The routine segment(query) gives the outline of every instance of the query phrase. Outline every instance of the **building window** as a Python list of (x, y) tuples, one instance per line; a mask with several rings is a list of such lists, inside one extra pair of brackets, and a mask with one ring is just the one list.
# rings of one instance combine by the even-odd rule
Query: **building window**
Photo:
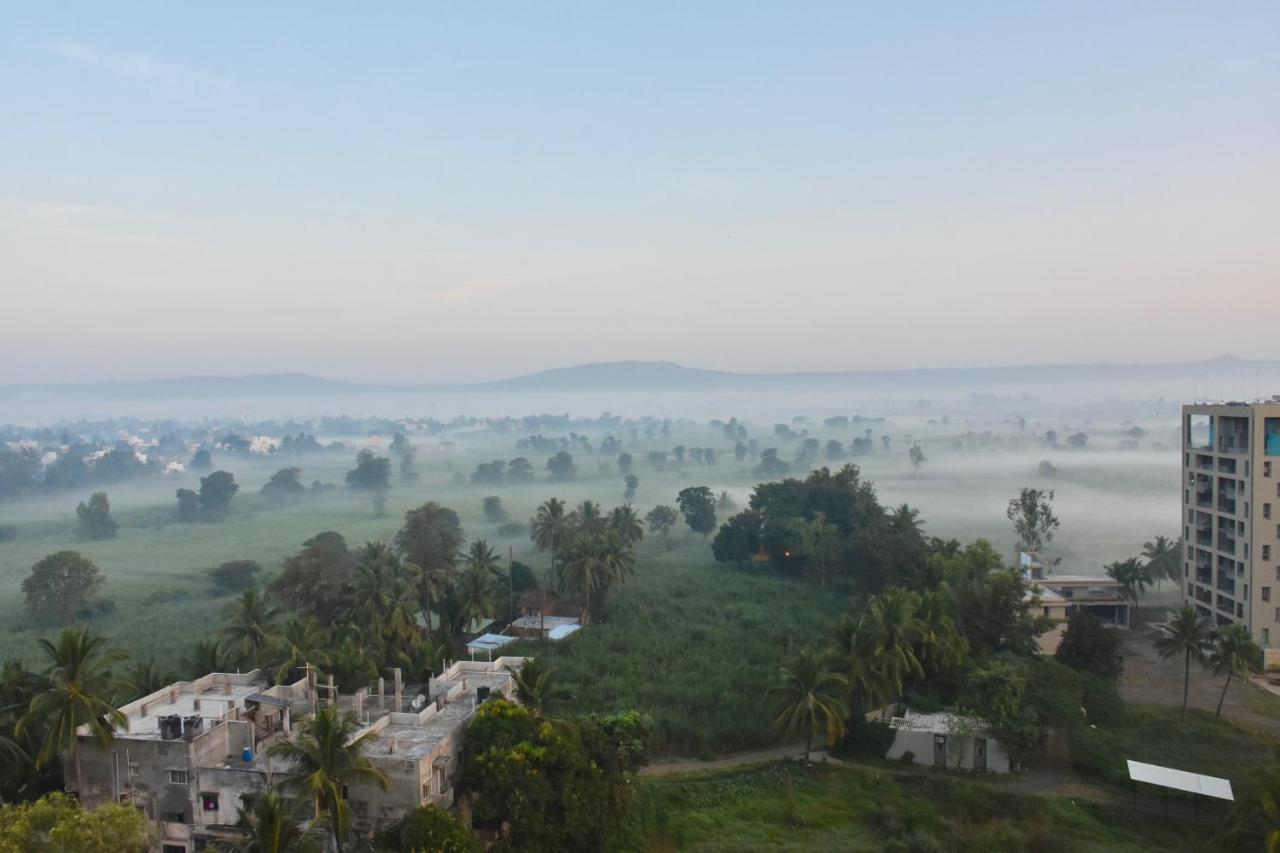
[(166, 844), (168, 843), (162, 845), (162, 853), (187, 853), (187, 849), (185, 845)]
[(1271, 519), (1271, 504), (1267, 501), (1263, 506), (1263, 517), (1267, 519)]
[(1261, 553), (1262, 560), (1266, 561), (1270, 560), (1270, 545), (1265, 543), (1262, 547), (1262, 555)]
[(1263, 476), (1268, 478), (1272, 476), (1271, 469), (1271, 462), (1265, 461), (1263, 464)]
[(184, 769), (180, 770), (168, 770), (169, 783), (183, 785), (188, 784), (189, 780), (189, 775), (187, 770)]
[(207, 792), (201, 794), (202, 806), (203, 811), (208, 812), (216, 812), (219, 808), (219, 797), (218, 793), (211, 793)]
[(170, 823), (185, 823), (185, 816), (183, 812), (177, 812), (167, 811), (162, 813), (162, 821)]
[(1271, 598), (1271, 589), (1269, 586), (1261, 587), (1261, 597), (1262, 601), (1266, 602), (1270, 602)]

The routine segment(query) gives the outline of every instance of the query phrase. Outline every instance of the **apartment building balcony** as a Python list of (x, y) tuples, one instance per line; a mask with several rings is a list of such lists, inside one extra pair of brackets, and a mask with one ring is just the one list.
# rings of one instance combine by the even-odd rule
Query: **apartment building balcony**
[(1211, 592), (1209, 590), (1202, 587), (1197, 587), (1194, 592), (1194, 598), (1198, 601), (1207, 605), (1211, 605), (1213, 597)]
[(1236, 460), (1231, 458), (1220, 458), (1218, 459), (1217, 470), (1220, 473), (1225, 473), (1235, 475), (1237, 470)]
[(1196, 583), (1207, 585), (1212, 584), (1212, 569), (1210, 565), (1195, 566), (1195, 572), (1194, 579)]
[(1199, 528), (1196, 532), (1195, 542), (1197, 546), (1209, 547), (1213, 547), (1213, 540), (1212, 533), (1209, 529), (1199, 530)]
[(1217, 448), (1217, 453), (1228, 454), (1247, 454), (1249, 450), (1247, 439), (1242, 437), (1235, 439), (1223, 438), (1219, 440)]
[(1214, 471), (1214, 462), (1212, 456), (1202, 455), (1198, 454), (1195, 458), (1195, 465), (1198, 469), (1211, 472)]
[(1217, 544), (1217, 550), (1235, 555), (1236, 541), (1234, 537), (1229, 536), (1219, 533)]
[(1234, 578), (1220, 575), (1218, 579), (1215, 587), (1217, 591), (1225, 593), (1234, 596), (1236, 588)]
[(1215, 606), (1221, 612), (1234, 616), (1236, 611), (1235, 605), (1234, 601), (1221, 595), (1218, 595)]
[(1217, 504), (1218, 511), (1233, 514), (1235, 514), (1237, 510), (1237, 501), (1233, 498), (1219, 497)]

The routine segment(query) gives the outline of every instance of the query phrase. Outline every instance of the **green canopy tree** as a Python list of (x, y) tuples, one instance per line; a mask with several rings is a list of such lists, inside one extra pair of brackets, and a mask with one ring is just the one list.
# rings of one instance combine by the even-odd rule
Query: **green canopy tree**
[(64, 550), (45, 557), (33, 565), (30, 575), (21, 582), (27, 611), (35, 618), (57, 624), (66, 624), (75, 620), (77, 614), (88, 606), (105, 582), (102, 573), (92, 561), (76, 551)]
[(1219, 717), (1233, 675), (1244, 679), (1262, 657), (1261, 648), (1254, 642), (1247, 628), (1238, 623), (1218, 628), (1214, 637), (1208, 659), (1213, 671), (1216, 675), (1227, 675), (1214, 715)]
[(1123, 596), (1137, 604), (1141, 595), (1153, 581), (1149, 568), (1139, 558), (1130, 557), (1125, 560), (1114, 562), (1106, 566), (1107, 575), (1122, 586)]
[(100, 491), (92, 494), (88, 501), (79, 503), (76, 510), (78, 519), (78, 534), (81, 539), (96, 540), (112, 538), (117, 534), (118, 526), (110, 514), (110, 503), (106, 493)]
[(76, 853), (148, 853), (154, 838), (146, 817), (136, 808), (128, 804), (107, 804), (87, 812), (75, 798), (60, 792), (52, 792), (32, 802), (8, 804), (0, 808), (0, 853), (61, 853), (72, 851)]
[(322, 832), (317, 827), (305, 825), (305, 803), (276, 790), (268, 789), (255, 799), (251, 808), (239, 807), (237, 825), (245, 837), (224, 846), (228, 853), (324, 853), (326, 846)]

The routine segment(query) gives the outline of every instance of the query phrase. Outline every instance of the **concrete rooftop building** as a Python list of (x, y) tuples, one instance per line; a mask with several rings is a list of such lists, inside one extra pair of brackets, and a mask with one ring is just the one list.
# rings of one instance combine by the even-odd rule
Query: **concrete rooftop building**
[(1280, 546), (1280, 396), (1269, 401), (1192, 404), (1183, 407), (1183, 459), (1182, 530), (1184, 546), (1184, 600), (1216, 625), (1244, 624), (1263, 650), (1266, 668), (1280, 667), (1280, 573), (1277, 550)]
[(503, 657), (491, 662), (454, 662), (440, 677), (406, 691), (395, 669), (394, 686), (389, 692), (385, 683), (344, 696), (306, 677), (290, 685), (270, 685), (267, 672), (212, 673), (195, 680), (177, 682), (120, 708), (127, 721), (104, 750), (84, 726), (78, 731), (85, 789), (77, 791), (75, 766), (67, 757), (64, 777), (88, 809), (110, 802), (131, 802), (153, 823), (157, 834), (156, 853), (194, 853), (217, 841), (235, 839), (238, 809), (290, 775), (290, 768), (266, 754), (271, 744), (297, 735), (297, 723), (319, 705), (334, 702), (363, 723), (356, 736), (372, 731), (378, 737), (365, 747), (365, 756), (389, 778), (388, 790), (354, 783), (347, 791), (354, 835), (362, 838), (426, 802), (446, 808), (453, 804), (453, 782), (465, 727), (479, 705), (492, 695), (512, 696), (514, 689), (511, 671), (521, 668), (524, 658)]

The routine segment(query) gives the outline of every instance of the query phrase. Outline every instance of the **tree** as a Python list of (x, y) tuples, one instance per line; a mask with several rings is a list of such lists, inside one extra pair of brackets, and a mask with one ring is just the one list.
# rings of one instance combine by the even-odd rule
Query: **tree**
[(327, 665), (329, 660), (326, 648), (329, 638), (314, 617), (303, 615), (289, 618), (277, 634), (275, 649), (275, 660), (279, 661), (276, 668), (276, 683), (284, 683), (290, 680), (290, 674), (309, 664), (316, 665)]
[(617, 533), (623, 544), (628, 547), (632, 547), (644, 538), (644, 529), (638, 514), (630, 504), (624, 504), (623, 506), (615, 507), (608, 516), (608, 524), (610, 529)]
[(240, 663), (239, 658), (230, 645), (213, 638), (205, 638), (195, 642), (182, 659), (182, 669), (188, 677), (194, 679), (213, 672), (228, 672), (235, 671)]
[(302, 471), (301, 467), (286, 467), (275, 472), (261, 490), (261, 496), (270, 503), (279, 506), (293, 502), (306, 493), (306, 487), (299, 481)]
[(926, 457), (922, 448), (918, 443), (913, 443), (909, 449), (909, 458), (914, 469), (917, 468), (926, 461)]
[(72, 622), (81, 611), (88, 607), (106, 580), (93, 562), (76, 551), (65, 550), (46, 556), (33, 565), (30, 575), (21, 582), (27, 610), (34, 618), (62, 625)]
[(555, 674), (554, 668), (541, 662), (538, 658), (526, 658), (522, 667), (511, 671), (517, 699), (535, 714), (540, 716), (545, 710), (548, 702), (559, 697), (560, 693), (554, 686)]
[(37, 641), (48, 666), (43, 675), (45, 688), (34, 696), (27, 712), (17, 723), (14, 733), (20, 737), (29, 726), (44, 727), (44, 736), (36, 756), (36, 767), (42, 767), (64, 755), (69, 755), (74, 769), (77, 792), (86, 792), (77, 729), (86, 724), (91, 735), (104, 750), (112, 743), (114, 728), (127, 726), (124, 716), (115, 708), (113, 701), (120, 688), (119, 682), (112, 672), (112, 667), (126, 658), (125, 652), (106, 647), (106, 639), (92, 634), (86, 629), (65, 629), (58, 638), (56, 645), (43, 638)]
[(1058, 661), (1074, 669), (1112, 680), (1118, 679), (1122, 670), (1122, 663), (1118, 653), (1121, 640), (1119, 633), (1106, 627), (1098, 618), (1081, 610), (1075, 610), (1068, 619), (1068, 624), (1055, 655)]
[(1010, 500), (1007, 509), (1007, 516), (1013, 523), (1020, 550), (1027, 552), (1040, 552), (1051, 541), (1060, 523), (1053, 510), (1054, 490), (1047, 491), (1031, 488), (1023, 488), (1017, 497)]
[(781, 670), (781, 681), (770, 691), (775, 705), (774, 725), (783, 737), (790, 738), (805, 733), (804, 761), (809, 759), (814, 731), (822, 731), (829, 745), (833, 745), (846, 732), (845, 721), (848, 714), (848, 707), (842, 698), (848, 687), (845, 678), (830, 668), (824, 655), (815, 649), (800, 649)]
[(702, 535), (704, 539), (716, 529), (716, 507), (715, 496), (707, 486), (685, 488), (677, 494), (677, 503), (686, 522), (693, 531)]
[(498, 524), (504, 523), (510, 520), (509, 516), (499, 496), (488, 496), (483, 499), (483, 512), (487, 521)]
[(349, 589), (354, 576), (356, 560), (343, 537), (334, 531), (325, 531), (305, 541), (301, 550), (283, 560), (281, 572), (272, 583), (270, 589), (273, 595), (289, 609), (315, 617), (323, 623), (331, 623), (346, 605), (349, 598)]
[(484, 846), (465, 824), (449, 812), (429, 804), (420, 806), (376, 834), (374, 838), (375, 850), (396, 851), (432, 851), (436, 853), (482, 853)]
[(632, 473), (628, 473), (624, 479), (625, 488), (624, 495), (624, 500), (629, 501), (633, 500), (640, 482), (638, 476)]
[(1264, 777), (1261, 807), (1261, 811), (1267, 825), (1265, 831), (1266, 853), (1280, 853), (1280, 774), (1275, 771), (1271, 771)]
[(433, 502), (428, 502), (406, 513), (404, 525), (398, 533), (395, 542), (401, 554), (405, 559), (424, 570), (451, 573), (456, 566), (458, 553), (466, 539), (457, 512)]
[(81, 539), (90, 540), (113, 538), (116, 534), (119, 525), (110, 517), (110, 503), (106, 492), (94, 492), (87, 503), (80, 502), (76, 510), (78, 518), (78, 534)]
[(598, 618), (610, 589), (616, 584), (625, 583), (634, 571), (635, 564), (634, 555), (616, 531), (608, 530), (592, 536), (579, 536), (571, 545), (568, 556), (560, 575), (560, 583), (565, 594), (585, 599), (586, 603), (583, 612), (583, 624), (590, 624), (593, 617)]
[(655, 531), (665, 537), (678, 521), (679, 517), (676, 510), (670, 506), (658, 505), (653, 508), (645, 517), (646, 524), (651, 531)]
[(712, 553), (718, 562), (745, 564), (758, 553), (762, 545), (762, 517), (751, 509), (732, 516), (721, 526), (712, 542)]
[(192, 470), (209, 470), (212, 466), (212, 458), (210, 452), (206, 449), (202, 449), (197, 450), (190, 461), (189, 466)]
[(335, 704), (321, 708), (298, 726), (300, 733), (295, 739), (277, 742), (268, 748), (268, 755), (287, 763), (293, 775), (281, 782), (283, 787), (304, 793), (312, 800), (315, 818), (327, 817), (337, 850), (341, 853), (349, 828), (349, 808), (343, 792), (346, 785), (357, 782), (373, 783), (385, 790), (388, 785), (387, 777), (362, 754), (362, 746), (377, 737), (377, 733), (370, 731), (356, 737), (360, 725), (355, 717), (342, 714)]
[(1138, 558), (1130, 557), (1125, 560), (1114, 562), (1106, 566), (1107, 575), (1122, 586), (1122, 595), (1137, 604), (1140, 596), (1151, 582), (1152, 578), (1148, 569)]
[(134, 661), (126, 670), (121, 683), (121, 689), (134, 699), (149, 695), (179, 680), (177, 674), (161, 666), (153, 659)]
[(224, 514), (229, 511), (231, 500), (239, 488), (230, 472), (224, 471), (216, 471), (211, 474), (200, 479), (200, 487), (198, 495), (199, 508), (204, 512), (215, 516)]
[(833, 668), (845, 679), (849, 728), (855, 728), (860, 725), (867, 711), (889, 699), (890, 687), (878, 653), (878, 635), (872, 618), (867, 613), (851, 613), (842, 618), (834, 629), (831, 660)]
[(268, 789), (255, 798), (250, 808), (239, 806), (237, 825), (244, 837), (230, 844), (227, 849), (236, 853), (323, 853), (325, 846), (322, 834), (316, 827), (303, 826), (305, 804), (276, 790)]
[(1233, 675), (1244, 679), (1262, 657), (1261, 648), (1254, 642), (1247, 628), (1236, 623), (1218, 628), (1209, 655), (1209, 662), (1215, 675), (1227, 675), (1214, 716), (1220, 716), (1223, 703)]
[[(564, 502), (556, 498), (550, 498), (537, 508), (530, 526), (532, 540), (540, 551), (550, 551), (550, 575), (554, 576), (556, 569), (556, 554), (565, 547), (572, 533), (572, 524), (565, 510)], [(548, 584), (544, 582), (541, 612), (545, 623), (546, 593)]]
[(390, 489), (391, 461), (386, 457), (378, 457), (371, 449), (360, 450), (356, 457), (356, 467), (345, 475), (345, 480), (350, 488), (370, 494), (373, 502), (376, 514), (380, 516), (384, 513), (387, 493)]
[(199, 504), (198, 494), (193, 490), (182, 488), (177, 490), (176, 495), (178, 501), (177, 514), (177, 520), (184, 522), (194, 521), (198, 518)]
[(1144, 543), (1142, 556), (1146, 559), (1149, 572), (1159, 588), (1163, 580), (1179, 582), (1181, 578), (1181, 562), (1182, 544), (1181, 539), (1176, 537), (1172, 539), (1157, 535), (1153, 540)]
[(924, 670), (917, 652), (923, 627), (917, 613), (920, 596), (909, 590), (890, 586), (871, 600), (869, 612), (876, 643), (876, 655), (887, 684), (894, 692), (894, 696), (901, 696), (907, 680), (914, 676), (923, 676)]
[(259, 663), (267, 649), (276, 641), (280, 614), (279, 610), (268, 605), (263, 596), (255, 589), (248, 589), (238, 598), (227, 604), (224, 612), (226, 621), (221, 632), (231, 647), (243, 658), (255, 664)]
[(572, 456), (567, 451), (560, 451), (548, 460), (546, 466), (549, 473), (549, 479), (553, 482), (564, 482), (576, 479), (576, 470)]
[(631, 474), (633, 469), (634, 461), (632, 454), (628, 453), (621, 453), (617, 458), (616, 463), (621, 474), (625, 476)]
[(0, 808), (0, 853), (115, 853), (147, 853), (151, 848), (154, 838), (145, 815), (133, 805), (110, 803), (88, 812), (70, 794), (52, 792), (33, 802), (7, 804)]
[(968, 682), (973, 693), (977, 714), (990, 725), (994, 733), (1009, 753), (1012, 765), (1019, 767), (1033, 756), (1042, 743), (1045, 733), (1035, 709), (1028, 700), (1029, 679), (1024, 660), (1001, 655), (988, 658), (968, 674)]
[(1181, 709), (1184, 716), (1189, 694), (1189, 678), (1190, 664), (1193, 659), (1202, 665), (1206, 663), (1208, 649), (1212, 639), (1213, 629), (1208, 620), (1197, 612), (1194, 606), (1188, 604), (1179, 609), (1172, 620), (1157, 627), (1161, 635), (1154, 644), (1162, 659), (1167, 659), (1181, 653), (1184, 657), (1184, 694)]
[(206, 570), (214, 586), (215, 594), (235, 594), (252, 588), (257, 585), (257, 577), (261, 572), (262, 566), (254, 560), (236, 560), (222, 563), (218, 567)]
[(510, 483), (523, 483), (532, 482), (534, 478), (534, 472), (531, 464), (526, 457), (517, 457), (510, 460), (507, 464), (507, 478)]

